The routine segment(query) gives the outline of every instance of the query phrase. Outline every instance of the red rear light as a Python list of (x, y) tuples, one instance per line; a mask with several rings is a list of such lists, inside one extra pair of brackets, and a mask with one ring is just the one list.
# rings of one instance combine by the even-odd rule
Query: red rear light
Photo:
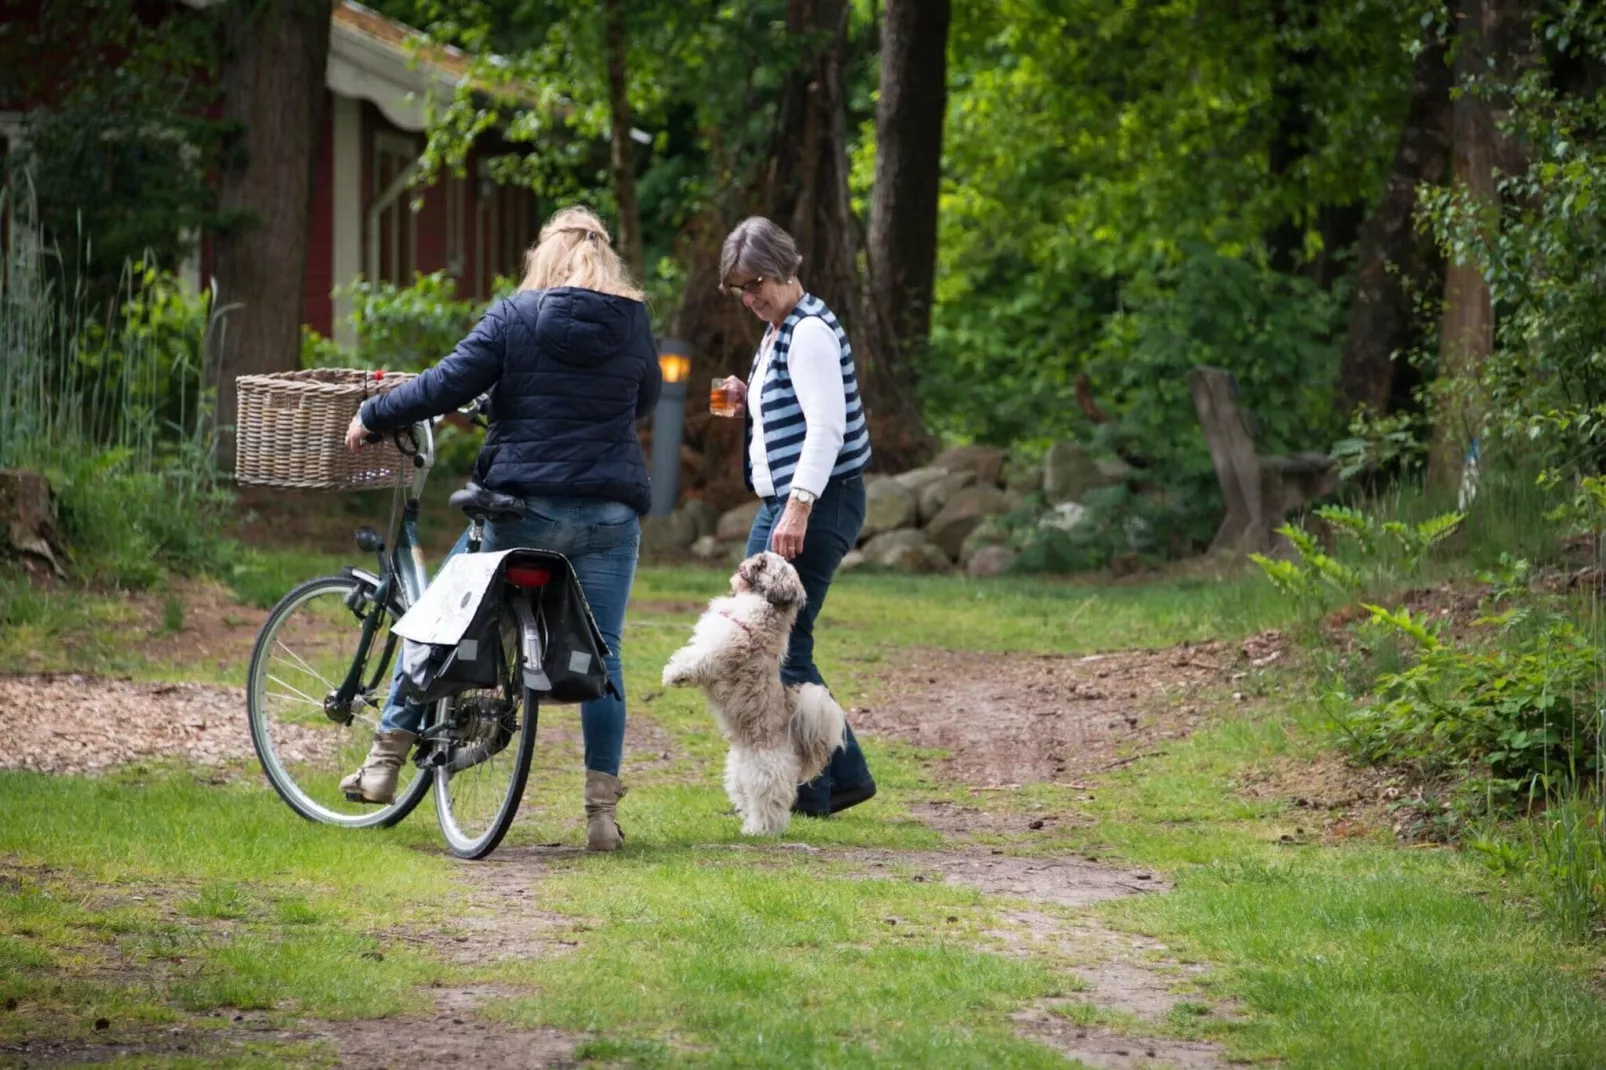
[(546, 585), (550, 580), (552, 574), (549, 570), (530, 567), (516, 566), (510, 566), (505, 573), (506, 582), (513, 586), (522, 588), (539, 587)]

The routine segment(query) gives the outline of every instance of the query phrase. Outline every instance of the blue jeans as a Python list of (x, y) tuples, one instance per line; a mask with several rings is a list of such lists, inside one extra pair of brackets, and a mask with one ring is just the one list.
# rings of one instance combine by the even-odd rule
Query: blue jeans
[[(792, 560), (805, 589), (807, 600), (794, 625), (780, 675), (786, 684), (825, 683), (814, 660), (814, 625), (841, 560), (854, 547), (865, 518), (865, 490), (861, 476), (831, 480), (812, 507), (801, 553)], [(868, 783), (872, 777), (852, 730), (848, 727), (845, 747), (835, 753), (822, 776), (800, 788), (797, 805), (800, 809), (820, 813), (827, 812), (831, 790), (855, 787)], [(750, 531), (745, 553), (750, 556), (769, 548), (770, 535), (786, 506), (783, 498), (764, 499)]]
[[(586, 769), (618, 776), (621, 761), (626, 722), (625, 694), (620, 655), (625, 611), (636, 568), (640, 539), (640, 523), (633, 507), (604, 499), (547, 496), (527, 500), (524, 519), (510, 524), (487, 523), (483, 549), (488, 551), (518, 548), (535, 548), (559, 552), (568, 557), (610, 652), (605, 664), (618, 696), (605, 696), (580, 705)], [(401, 702), (401, 684), (397, 678), (379, 724), (382, 730), (418, 731), (424, 711), (421, 705)], [(448, 556), (465, 551), (468, 539), (467, 529)]]

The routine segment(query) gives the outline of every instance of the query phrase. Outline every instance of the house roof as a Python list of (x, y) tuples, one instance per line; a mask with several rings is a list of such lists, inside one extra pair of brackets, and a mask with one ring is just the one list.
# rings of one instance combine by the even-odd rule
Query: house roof
[(327, 86), (340, 95), (369, 100), (396, 126), (412, 131), (425, 130), (424, 99), (431, 96), (438, 101), (449, 100), (472, 66), (471, 58), (455, 48), (431, 43), (417, 31), (350, 0), (343, 0), (333, 12)]

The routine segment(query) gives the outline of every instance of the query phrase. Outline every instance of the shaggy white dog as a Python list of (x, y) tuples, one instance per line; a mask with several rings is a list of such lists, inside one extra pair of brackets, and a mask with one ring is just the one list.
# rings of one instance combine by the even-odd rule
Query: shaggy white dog
[(812, 684), (784, 686), (779, 672), (793, 624), (806, 599), (804, 589), (794, 567), (778, 554), (762, 552), (741, 562), (732, 578), (732, 595), (714, 599), (696, 624), (690, 642), (671, 657), (661, 677), (665, 687), (696, 686), (704, 690), (715, 718), (729, 742), (724, 789), (743, 820), (742, 833), (749, 835), (780, 835), (787, 829), (798, 786), (817, 777), (844, 740), (845, 714), (823, 686)]

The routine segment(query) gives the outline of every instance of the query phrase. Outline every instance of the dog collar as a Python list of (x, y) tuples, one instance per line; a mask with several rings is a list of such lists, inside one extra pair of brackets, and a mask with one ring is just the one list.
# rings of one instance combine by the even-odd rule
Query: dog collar
[(735, 624), (745, 632), (751, 636), (754, 634), (751, 628), (747, 623), (732, 615), (724, 611), (717, 611), (719, 615)]

